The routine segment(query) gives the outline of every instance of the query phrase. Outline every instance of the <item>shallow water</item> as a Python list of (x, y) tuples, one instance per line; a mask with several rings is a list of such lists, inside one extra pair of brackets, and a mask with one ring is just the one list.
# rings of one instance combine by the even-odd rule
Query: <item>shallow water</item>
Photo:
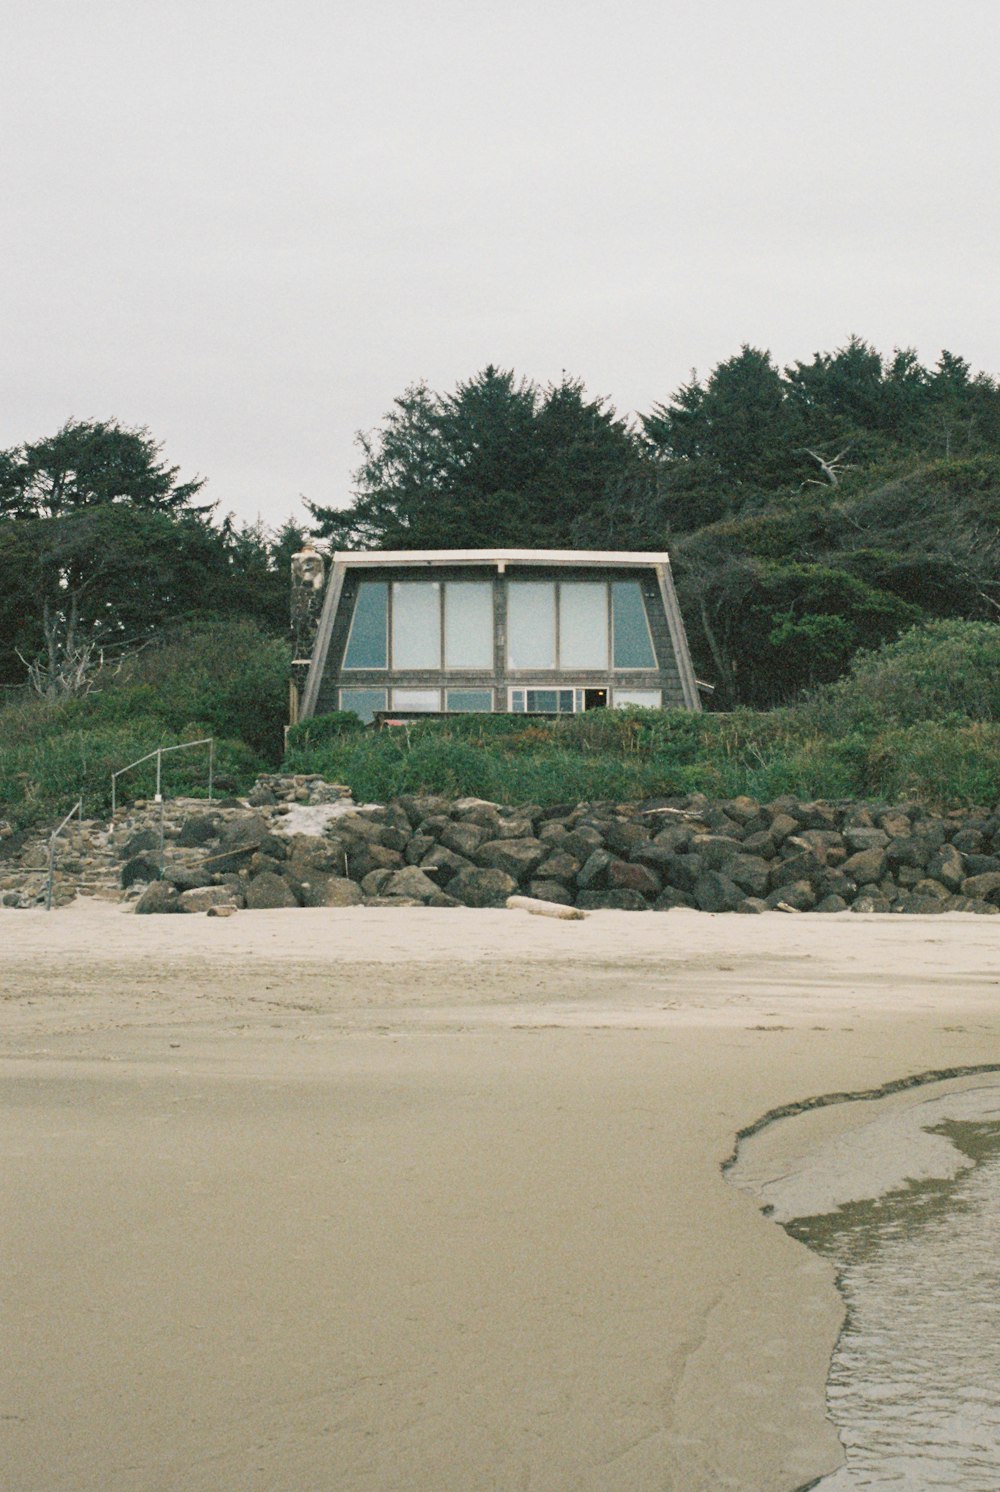
[(876, 1199), (852, 1202), (833, 1213), (783, 1223), (790, 1233), (835, 1262), (849, 1315), (831, 1363), (827, 1403), (846, 1452), (846, 1467), (817, 1484), (824, 1492), (854, 1492), (862, 1488), (909, 1489), (961, 1488), (965, 1492), (996, 1492), (1000, 1485), (1000, 1128), (992, 1099), (983, 1105), (989, 1120), (944, 1120), (930, 1130), (956, 1147), (962, 1169), (946, 1179), (925, 1179)]

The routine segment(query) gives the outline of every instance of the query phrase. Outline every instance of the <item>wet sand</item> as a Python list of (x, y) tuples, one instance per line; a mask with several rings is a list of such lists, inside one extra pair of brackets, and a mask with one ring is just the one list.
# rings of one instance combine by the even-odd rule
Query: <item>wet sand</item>
[(83, 903), (58, 914), (0, 912), (4, 1279), (0, 1460), (10, 1492), (149, 1492), (153, 1489), (374, 1492), (696, 1492), (727, 1488), (788, 1491), (840, 1464), (840, 1447), (825, 1414), (826, 1367), (843, 1316), (830, 1265), (788, 1237), (720, 1173), (738, 1132), (773, 1108), (831, 1091), (869, 1089), (912, 1073), (1000, 1061), (1000, 919), (593, 914), (584, 922), (558, 922), (509, 911), (343, 910), (135, 919), (113, 906)]

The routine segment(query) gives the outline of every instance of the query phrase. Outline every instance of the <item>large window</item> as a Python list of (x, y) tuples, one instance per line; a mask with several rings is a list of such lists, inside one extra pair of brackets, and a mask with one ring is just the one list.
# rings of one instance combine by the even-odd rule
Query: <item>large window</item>
[(391, 583), (366, 581), (359, 586), (343, 666), (346, 670), (386, 669), (424, 671), (445, 669), (473, 669), (493, 672), (493, 586), (491, 581), (404, 581)]
[(387, 665), (387, 625), (388, 589), (386, 582), (362, 582), (359, 587), (344, 662), (344, 669), (384, 669)]
[(584, 690), (571, 688), (561, 689), (530, 688), (510, 690), (510, 711), (516, 713), (573, 713), (584, 708)]
[(610, 662), (615, 670), (655, 669), (656, 661), (640, 584), (636, 580), (608, 581), (512, 581), (508, 589), (508, 665), (512, 670), (543, 669), (606, 672)]
[(395, 582), (392, 587), (392, 665), (394, 669), (436, 670), (441, 668), (441, 585), (436, 582)]
[(448, 712), (493, 712), (493, 692), (489, 689), (450, 689), (445, 692)]
[(387, 691), (383, 689), (345, 688), (340, 690), (340, 710), (353, 711), (366, 723), (371, 722), (376, 711), (385, 711), (387, 703)]

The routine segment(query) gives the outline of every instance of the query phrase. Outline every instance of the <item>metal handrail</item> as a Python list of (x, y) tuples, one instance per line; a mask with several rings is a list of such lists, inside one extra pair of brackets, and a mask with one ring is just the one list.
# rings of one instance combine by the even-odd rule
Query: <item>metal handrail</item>
[(161, 786), (162, 782), (162, 756), (171, 752), (207, 745), (209, 750), (208, 802), (213, 801), (214, 747), (214, 738), (201, 738), (194, 741), (166, 747), (160, 747), (111, 774), (112, 802), (112, 817), (116, 811), (117, 803), (117, 778), (136, 767), (155, 758), (157, 763), (155, 801), (162, 802)]
[(52, 911), (55, 855), (56, 841), (74, 815), (78, 815), (82, 826), (82, 796), (50, 836), (49, 841), (48, 856), (46, 902), (46, 911)]

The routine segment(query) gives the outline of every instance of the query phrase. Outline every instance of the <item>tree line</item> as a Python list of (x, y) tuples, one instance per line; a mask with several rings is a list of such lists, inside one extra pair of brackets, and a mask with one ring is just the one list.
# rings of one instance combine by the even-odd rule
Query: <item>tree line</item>
[(19, 683), (29, 670), (40, 693), (73, 690), (73, 669), (85, 671), (96, 652), (127, 648), (191, 616), (251, 617), (274, 636), (287, 630), (288, 560), (307, 534), (332, 548), (523, 547), (665, 549), (670, 552), (698, 672), (716, 685), (716, 703), (767, 708), (842, 673), (857, 650), (878, 645), (916, 622), (946, 615), (996, 620), (1000, 601), (1000, 384), (947, 351), (929, 368), (907, 349), (884, 356), (858, 337), (844, 347), (780, 369), (767, 352), (747, 346), (643, 415), (628, 419), (571, 377), (546, 387), (491, 365), (445, 394), (418, 383), (401, 393), (376, 429), (358, 437), (361, 459), (346, 507), (307, 503), (308, 522), (289, 520), (276, 531), (217, 516), (199, 479), (183, 480), (149, 433), (108, 422), (70, 422), (52, 438), (0, 453), (0, 683)]

